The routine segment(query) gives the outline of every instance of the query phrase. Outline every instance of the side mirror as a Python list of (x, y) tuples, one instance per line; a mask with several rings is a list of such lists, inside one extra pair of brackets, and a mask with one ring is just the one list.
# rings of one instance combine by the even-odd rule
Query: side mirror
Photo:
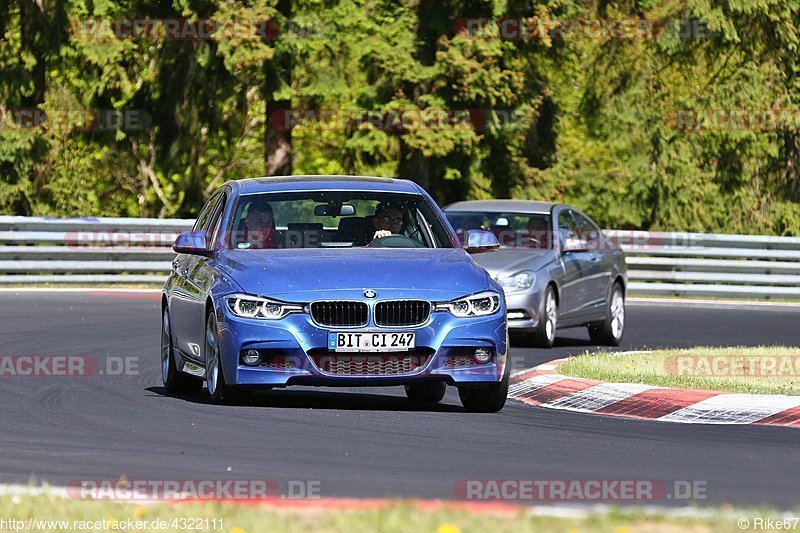
[(191, 254), (195, 255), (210, 256), (212, 251), (209, 249), (208, 236), (205, 231), (194, 231), (180, 234), (177, 238), (173, 246), (173, 250), (178, 253)]
[(500, 245), (494, 234), (486, 231), (472, 229), (466, 231), (464, 234), (464, 250), (471, 254), (482, 253), (499, 249)]
[(571, 238), (566, 238), (563, 243), (562, 252), (566, 253), (573, 252), (584, 252), (589, 251), (589, 243), (585, 239)]

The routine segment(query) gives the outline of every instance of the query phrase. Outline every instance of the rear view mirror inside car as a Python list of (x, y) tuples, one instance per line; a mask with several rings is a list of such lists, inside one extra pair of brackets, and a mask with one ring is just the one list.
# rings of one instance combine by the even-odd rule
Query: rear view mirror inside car
[(333, 217), (340, 216), (351, 216), (355, 215), (355, 209), (353, 205), (349, 204), (322, 204), (315, 206), (314, 216), (329, 216)]

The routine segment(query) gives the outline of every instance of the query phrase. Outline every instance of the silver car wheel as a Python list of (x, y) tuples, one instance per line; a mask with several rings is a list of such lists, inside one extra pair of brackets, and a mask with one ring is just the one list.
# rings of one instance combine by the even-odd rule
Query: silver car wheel
[(162, 380), (165, 385), (168, 379), (171, 353), (171, 339), (169, 318), (169, 314), (166, 308), (163, 310), (162, 323), (163, 324), (161, 338), (161, 352)]
[(219, 349), (215, 329), (215, 323), (213, 315), (209, 315), (206, 328), (206, 344), (205, 348), (206, 360), (206, 378), (209, 394), (214, 395), (217, 389), (219, 374)]
[(615, 339), (621, 338), (623, 332), (625, 317), (624, 298), (620, 289), (616, 288), (613, 293), (611, 303), (611, 331)]
[(548, 341), (552, 341), (555, 335), (557, 318), (557, 308), (555, 296), (552, 290), (548, 290), (546, 293), (545, 308), (545, 333)]

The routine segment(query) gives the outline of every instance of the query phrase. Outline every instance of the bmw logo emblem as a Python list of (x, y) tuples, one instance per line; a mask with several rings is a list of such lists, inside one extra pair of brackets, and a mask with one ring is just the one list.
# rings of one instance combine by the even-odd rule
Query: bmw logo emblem
[(364, 296), (367, 298), (371, 299), (376, 297), (377, 295), (378, 294), (374, 291), (369, 289), (364, 291)]

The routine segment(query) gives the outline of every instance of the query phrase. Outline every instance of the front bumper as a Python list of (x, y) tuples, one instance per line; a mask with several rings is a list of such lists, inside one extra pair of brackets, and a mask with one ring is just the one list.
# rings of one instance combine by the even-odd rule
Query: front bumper
[(523, 291), (507, 292), (505, 296), (508, 313), (508, 326), (509, 330), (532, 330), (538, 326), (540, 318), (540, 305), (541, 293), (537, 290), (532, 289)]
[[(433, 312), (427, 322), (420, 326), (405, 328), (380, 328), (371, 323), (357, 331), (416, 331), (416, 349), (410, 352), (372, 354), (368, 356), (388, 357), (417, 354), (424, 358), (419, 368), (410, 373), (369, 375), (333, 374), (322, 371), (318, 365), (320, 356), (341, 356), (357, 358), (366, 354), (327, 352), (327, 335), (329, 331), (341, 331), (349, 328), (320, 327), (305, 313), (291, 314), (279, 320), (246, 319), (233, 315), (226, 305), (217, 305), (217, 320), (222, 363), (226, 381), (232, 385), (248, 387), (281, 387), (290, 385), (361, 386), (401, 385), (429, 381), (443, 381), (451, 385), (493, 383), (500, 381), (507, 363), (508, 343), (504, 308), (503, 304), (497, 313), (486, 317), (458, 318), (445, 311)], [(246, 366), (240, 362), (240, 354), (250, 348), (270, 355), (271, 360), (279, 363), (269, 366)], [(492, 356), (489, 362), (480, 364), (468, 357), (478, 347), (491, 349)]]

